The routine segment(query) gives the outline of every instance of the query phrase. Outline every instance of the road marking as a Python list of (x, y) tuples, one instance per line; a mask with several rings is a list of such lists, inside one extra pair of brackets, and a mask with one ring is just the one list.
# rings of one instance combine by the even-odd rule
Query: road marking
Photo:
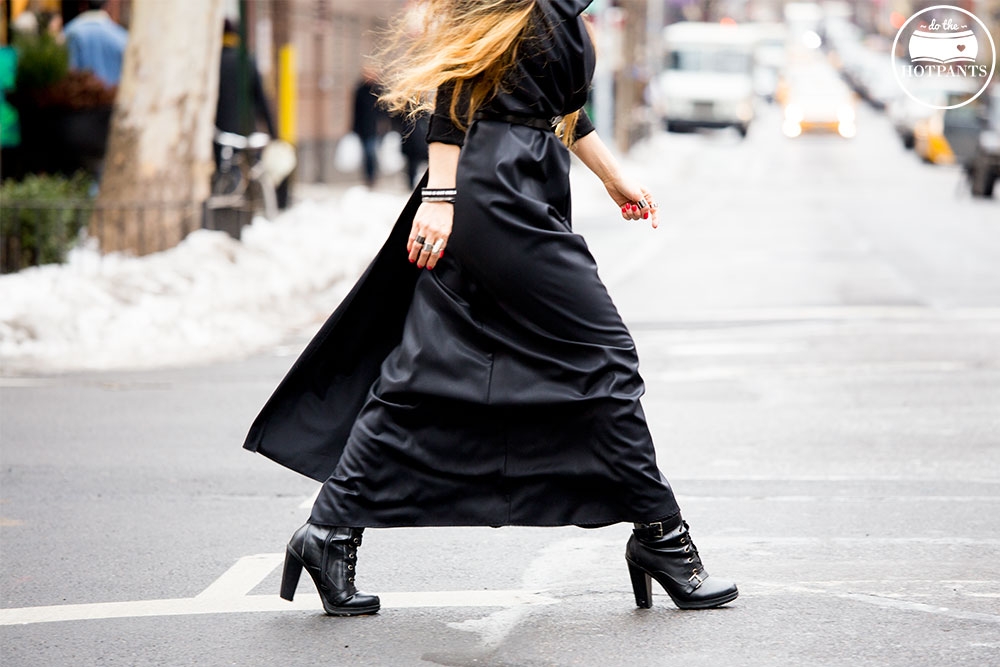
[(881, 502), (950, 502), (963, 503), (967, 502), (982, 503), (991, 503), (1000, 502), (1000, 496), (942, 496), (894, 495), (874, 494), (867, 496), (790, 495), (758, 496), (760, 495), (730, 496), (687, 495), (677, 494), (678, 499), (682, 505), (691, 502), (703, 501), (712, 502), (774, 502), (807, 503), (811, 502), (834, 503), (870, 503), (874, 501)]
[[(606, 559), (606, 548), (619, 546), (619, 542), (577, 538), (558, 542), (546, 548), (528, 567), (523, 577), (524, 589), (409, 592), (381, 593), (382, 609), (436, 608), (502, 608), (484, 617), (448, 624), (451, 628), (478, 633), (484, 646), (496, 646), (538, 606), (559, 604), (559, 599), (550, 594), (553, 590), (573, 592), (589, 573), (602, 566)], [(298, 593), (294, 602), (283, 601), (276, 595), (247, 595), (282, 562), (283, 554), (271, 553), (243, 557), (196, 597), (187, 598), (76, 604), (0, 609), (0, 626), (107, 619), (209, 614), (300, 611), (319, 613), (321, 603), (316, 593)], [(873, 594), (842, 592), (836, 589), (863, 586), (877, 587), (921, 584), (979, 586), (988, 590), (960, 591), (966, 597), (993, 598), (998, 596), (992, 591), (1000, 582), (989, 580), (900, 580), (809, 581), (788, 583), (757, 581), (747, 582), (744, 592), (752, 596), (789, 593), (826, 596), (893, 609), (944, 616), (957, 619), (1000, 624), (1000, 615), (956, 609)], [(999, 540), (976, 540), (961, 538), (876, 538), (794, 539), (715, 538), (712, 542), (856, 542), (937, 543), (996, 544)]]
[(852, 593), (832, 593), (823, 591), (838, 598), (860, 602), (871, 605), (887, 608), (933, 614), (958, 619), (1000, 624), (1000, 615), (990, 614), (980, 612), (966, 611), (926, 604), (866, 594)]
[[(316, 593), (298, 593), (294, 602), (288, 602), (275, 595), (247, 595), (282, 562), (283, 554), (259, 554), (242, 558), (200, 594), (191, 598), (76, 604), (0, 609), (0, 626), (105, 619), (185, 615), (264, 612), (303, 611), (318, 612), (323, 608)], [(501, 607), (507, 608), (554, 604), (560, 601), (535, 590), (469, 590), (465, 591), (394, 592), (379, 594), (383, 609), (459, 607), (474, 608)], [(307, 576), (304, 583), (310, 583)]]
[[(522, 584), (528, 589), (543, 588), (547, 591), (558, 590), (575, 591), (581, 582), (589, 581), (594, 571), (606, 566), (606, 548), (620, 547), (620, 542), (583, 537), (561, 540), (547, 546), (529, 563), (522, 576)], [(447, 624), (449, 628), (479, 634), (482, 648), (489, 649), (499, 646), (515, 627), (526, 619), (539, 605), (512, 605), (483, 617)]]
[(194, 598), (199, 600), (212, 599), (222, 600), (243, 597), (247, 595), (283, 561), (283, 554), (263, 554), (248, 556), (241, 558), (220, 577)]
[(739, 474), (712, 474), (701, 476), (689, 474), (683, 477), (677, 476), (670, 478), (675, 485), (691, 482), (760, 482), (770, 484), (813, 483), (833, 482), (844, 483), (860, 482), (871, 483), (918, 483), (922, 484), (945, 483), (1000, 485), (1000, 479), (995, 478), (967, 476), (959, 477), (939, 476), (935, 477), (907, 475), (868, 475), (864, 474), (850, 475), (804, 475), (786, 476)]
[(699, 543), (718, 545), (738, 545), (771, 544), (784, 546), (801, 545), (815, 545), (874, 546), (918, 545), (941, 546), (981, 546), (1000, 547), (1000, 538), (977, 538), (950, 536), (934, 537), (813, 537), (809, 536), (793, 537), (736, 536), (715, 535), (697, 538)]
[[(904, 583), (928, 583), (943, 584), (948, 582), (942, 581), (934, 581), (912, 582), (904, 580), (878, 582), (851, 581), (835, 582), (801, 582), (788, 584), (756, 581), (751, 584), (771, 589), (771, 593), (793, 593), (813, 595), (822, 595), (892, 609), (938, 615), (963, 620), (1000, 624), (1000, 615), (963, 610), (888, 597), (880, 595), (838, 591), (817, 587), (815, 583), (835, 584), (839, 587), (875, 583), (897, 584)], [(994, 584), (998, 582), (961, 582), (965, 583), (986, 583)]]
[(638, 331), (653, 331), (681, 323), (716, 323), (793, 322), (810, 320), (849, 321), (910, 320), (926, 321), (993, 322), (1000, 319), (1000, 308), (985, 307), (979, 308), (937, 308), (920, 306), (831, 306), (827, 307), (801, 307), (773, 308), (759, 307), (728, 309), (678, 310), (659, 320), (649, 320), (635, 319), (628, 322), (629, 328)]
[(646, 374), (647, 379), (668, 383), (681, 383), (713, 381), (747, 377), (758, 378), (779, 374), (784, 376), (803, 377), (827, 377), (836, 375), (867, 376), (882, 374), (913, 373), (941, 373), (992, 372), (997, 370), (976, 362), (922, 361), (915, 362), (857, 363), (829, 364), (820, 363), (810, 364), (775, 364), (764, 367), (757, 365), (740, 365), (705, 367), (695, 369), (662, 371)]

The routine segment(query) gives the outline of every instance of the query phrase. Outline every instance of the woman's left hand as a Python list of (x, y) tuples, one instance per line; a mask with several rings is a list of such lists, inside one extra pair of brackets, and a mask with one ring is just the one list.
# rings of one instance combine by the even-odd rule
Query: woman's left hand
[(650, 193), (645, 187), (622, 178), (618, 178), (604, 183), (609, 194), (621, 210), (622, 217), (627, 220), (650, 220), (652, 228), (658, 227), (657, 204)]

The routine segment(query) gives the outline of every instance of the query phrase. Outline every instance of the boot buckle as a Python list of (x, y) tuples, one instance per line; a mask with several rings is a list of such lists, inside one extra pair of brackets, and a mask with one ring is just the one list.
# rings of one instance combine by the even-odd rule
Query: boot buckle
[(661, 538), (665, 535), (662, 522), (658, 521), (645, 525), (645, 528), (652, 531), (655, 527), (655, 533), (649, 536), (655, 538)]
[(701, 577), (697, 571), (695, 571), (688, 580), (690, 582), (696, 581), (695, 588), (700, 587), (703, 583), (704, 579)]

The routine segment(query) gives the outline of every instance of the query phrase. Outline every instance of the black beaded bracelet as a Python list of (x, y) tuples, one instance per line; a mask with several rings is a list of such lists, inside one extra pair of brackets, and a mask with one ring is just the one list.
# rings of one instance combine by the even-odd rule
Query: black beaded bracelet
[(421, 188), (421, 198), (422, 202), (431, 202), (454, 203), (457, 195), (457, 189), (453, 188)]

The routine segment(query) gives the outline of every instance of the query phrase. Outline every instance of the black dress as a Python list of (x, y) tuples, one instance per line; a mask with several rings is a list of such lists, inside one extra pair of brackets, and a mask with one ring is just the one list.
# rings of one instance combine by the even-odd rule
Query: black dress
[[(639, 401), (643, 391), (634, 344), (602, 282), (583, 238), (570, 225), (569, 154), (553, 132), (515, 122), (478, 119), (465, 134), (450, 122), (448, 89), (442, 89), (427, 139), (464, 145), (459, 159), (454, 225), (446, 253), (433, 271), (414, 270), (405, 257), (405, 243), (419, 198), (412, 197), (380, 255), (303, 354), (256, 421), (245, 445), (316, 479), (329, 475), (312, 510), (311, 523), (360, 527), (455, 525), (594, 525), (658, 520), (679, 512), (672, 491), (656, 465), (654, 449)], [(525, 43), (524, 56), (506, 88), (483, 109), (488, 116), (509, 115), (546, 119), (580, 109), (585, 102), (595, 56), (579, 13), (590, 3), (585, 0), (539, 0), (536, 35)], [(581, 114), (579, 137), (593, 129)]]

